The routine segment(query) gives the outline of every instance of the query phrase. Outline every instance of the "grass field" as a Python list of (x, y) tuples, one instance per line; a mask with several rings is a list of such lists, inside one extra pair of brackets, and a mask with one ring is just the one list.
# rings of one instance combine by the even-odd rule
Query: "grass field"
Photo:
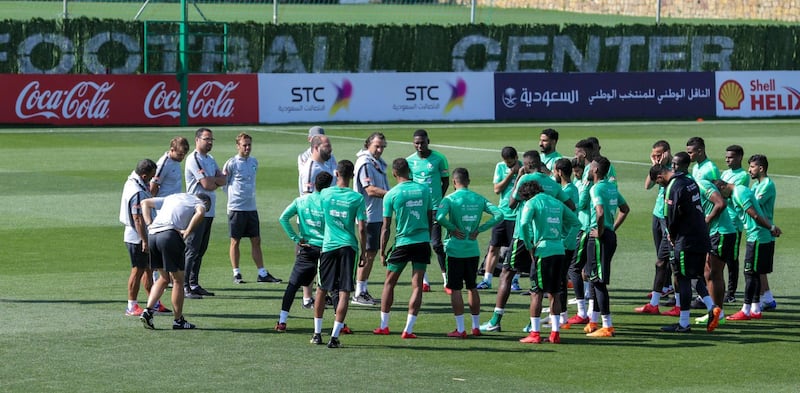
[[(391, 4), (331, 5), (281, 4), (278, 9), (278, 23), (310, 23), (369, 24), (468, 24), (470, 20), (470, 8), (465, 6), (431, 5), (427, 4), (407, 5)], [(613, 15), (586, 14), (524, 8), (508, 8), (480, 7), (476, 9), (475, 23), (496, 24), (594, 24), (608, 26), (619, 24), (655, 24), (655, 17), (636, 17)], [(273, 23), (273, 6), (271, 2), (257, 4), (227, 3), (222, 2), (209, 4), (198, 2), (199, 9), (210, 21), (235, 22), (253, 21), (263, 23)], [(81, 17), (123, 19), (133, 19), (142, 5), (143, 1), (89, 2), (72, 1), (67, 3), (69, 17), (74, 18)], [(2, 0), (0, 4), (3, 14), (0, 18), (28, 20), (32, 18), (61, 19), (63, 12), (63, 3), (59, 1), (16, 1)], [(151, 2), (141, 15), (140, 20), (181, 20), (180, 5), (176, 3)], [(687, 23), (692, 24), (789, 24), (775, 21), (662, 18), (661, 22), (667, 24)], [(195, 7), (189, 6), (189, 20), (198, 21), (202, 19)]]
[[(448, 156), (451, 168), (464, 165), (471, 171), (473, 189), (496, 201), (491, 192), (491, 175), (501, 147), (512, 144), (520, 151), (537, 148), (539, 130), (552, 125), (562, 134), (558, 150), (570, 156), (576, 140), (595, 134), (617, 169), (620, 187), (633, 211), (620, 231), (611, 289), (612, 308), (618, 336), (594, 341), (575, 328), (562, 332), (563, 345), (524, 345), (517, 342), (527, 321), (527, 297), (512, 294), (503, 323), (504, 332), (461, 341), (444, 337), (455, 325), (434, 261), (431, 269), (435, 292), (425, 295), (416, 329), (418, 340), (400, 340), (408, 294), (408, 272), (402, 278), (392, 316), (390, 337), (370, 334), (379, 321), (378, 308), (351, 306), (347, 321), (356, 334), (341, 337), (346, 348), (335, 350), (309, 345), (313, 314), (295, 302), (287, 334), (274, 332), (284, 285), (232, 284), (228, 254), (227, 223), (223, 215), (216, 218), (200, 281), (218, 296), (186, 301), (186, 319), (198, 325), (198, 331), (168, 331), (170, 317), (156, 316), (156, 332), (143, 329), (138, 319), (124, 316), (128, 261), (117, 216), (122, 185), (139, 158), (159, 158), (174, 135), (192, 136), (192, 129), (160, 128), (0, 129), (0, 297), (0, 392), (80, 391), (175, 391), (179, 392), (242, 391), (396, 391), (745, 392), (796, 392), (800, 382), (796, 369), (800, 300), (796, 282), (800, 242), (795, 223), (800, 222), (800, 183), (796, 163), (800, 121), (520, 124), (427, 124), (433, 147)], [(655, 193), (643, 190), (651, 142), (664, 137), (680, 152), (689, 136), (704, 136), (710, 157), (724, 170), (724, 148), (733, 142), (744, 146), (746, 154), (767, 153), (778, 194), (775, 217), (785, 234), (777, 241), (775, 271), (770, 280), (780, 306), (761, 320), (726, 324), (710, 335), (699, 329), (688, 335), (663, 335), (658, 328), (675, 318), (634, 314), (633, 308), (644, 304), (652, 279), (654, 260), (649, 226)], [(216, 142), (212, 153), (220, 165), (234, 153), (234, 135), (245, 130), (254, 136), (253, 155), (259, 159), (258, 198), (267, 267), (274, 275), (287, 279), (293, 263), (293, 246), (280, 229), (276, 218), (296, 194), (296, 155), (306, 147), (306, 126), (214, 127)], [(338, 159), (353, 159), (364, 138), (375, 129), (387, 134), (386, 161), (412, 153), (410, 141), (415, 125), (341, 125), (326, 126)], [(483, 291), (482, 322), (491, 316), (495, 290)], [(256, 272), (244, 244), (242, 265), (245, 278), (254, 281)], [(380, 293), (384, 267), (374, 269), (369, 292)], [(329, 336), (333, 312), (327, 309), (323, 333)], [(226, 197), (219, 195), (217, 209), (224, 212)], [(726, 305), (729, 315), (742, 305)]]

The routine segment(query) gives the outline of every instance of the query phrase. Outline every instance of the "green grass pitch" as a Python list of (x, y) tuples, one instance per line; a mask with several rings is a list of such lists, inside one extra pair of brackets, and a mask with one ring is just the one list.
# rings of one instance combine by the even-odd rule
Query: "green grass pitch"
[[(800, 299), (797, 289), (800, 209), (800, 178), (796, 164), (800, 138), (797, 120), (524, 124), (428, 124), (432, 147), (447, 155), (451, 168), (462, 166), (471, 170), (472, 189), (496, 201), (491, 192), (491, 175), (502, 146), (511, 145), (521, 151), (538, 148), (539, 130), (552, 126), (560, 132), (559, 152), (571, 156), (575, 141), (594, 134), (618, 170), (620, 188), (633, 211), (619, 232), (619, 246), (614, 260), (611, 293), (613, 316), (618, 335), (611, 339), (589, 339), (575, 327), (562, 333), (563, 345), (524, 345), (517, 342), (527, 318), (528, 298), (511, 294), (503, 332), (461, 341), (444, 337), (455, 327), (448, 298), (443, 292), (435, 261), (430, 269), (435, 291), (425, 295), (416, 329), (418, 340), (401, 340), (399, 334), (405, 322), (409, 275), (405, 273), (398, 289), (388, 337), (370, 334), (379, 321), (379, 309), (352, 305), (346, 321), (356, 334), (341, 337), (345, 348), (338, 350), (309, 345), (313, 315), (296, 301), (284, 335), (274, 331), (284, 285), (231, 284), (226, 218), (218, 214), (200, 281), (218, 296), (201, 300), (186, 300), (185, 315), (199, 330), (172, 332), (169, 317), (156, 316), (156, 331), (144, 330), (138, 319), (123, 316), (129, 265), (117, 216), (122, 183), (140, 158), (158, 159), (174, 135), (188, 136), (193, 147), (192, 128), (0, 128), (0, 308), (0, 392), (148, 391), (256, 391), (287, 392), (310, 391), (448, 391), (737, 392), (741, 391), (794, 392), (800, 384), (796, 368)], [(709, 156), (724, 170), (724, 148), (732, 143), (743, 145), (746, 154), (767, 153), (770, 161), (769, 171), (777, 186), (776, 222), (785, 232), (777, 243), (772, 284), (779, 306), (759, 321), (727, 323), (710, 335), (699, 329), (688, 335), (660, 334), (659, 326), (674, 322), (674, 318), (634, 314), (633, 308), (644, 304), (652, 281), (654, 256), (649, 226), (655, 192), (643, 190), (651, 144), (658, 139), (669, 139), (675, 152), (682, 150), (689, 136), (704, 136)], [(216, 127), (213, 154), (220, 165), (234, 153), (234, 137), (240, 130), (253, 134), (253, 155), (261, 161), (257, 189), (266, 264), (272, 274), (287, 280), (293, 261), (293, 247), (276, 222), (279, 214), (296, 195), (296, 155), (306, 148), (306, 126)], [(327, 125), (337, 159), (352, 159), (368, 134), (378, 129), (387, 135), (386, 161), (410, 155), (413, 124), (359, 125)], [(241, 252), (244, 278), (252, 282), (256, 274), (246, 241)], [(481, 292), (483, 322), (492, 314), (495, 290)], [(379, 294), (386, 268), (376, 267), (369, 282), (372, 294)], [(326, 311), (323, 334), (328, 337), (334, 313)], [(226, 197), (219, 192), (217, 209), (224, 212)], [(742, 306), (738, 304), (725, 306), (728, 315)], [(489, 234), (479, 237), (485, 245)]]

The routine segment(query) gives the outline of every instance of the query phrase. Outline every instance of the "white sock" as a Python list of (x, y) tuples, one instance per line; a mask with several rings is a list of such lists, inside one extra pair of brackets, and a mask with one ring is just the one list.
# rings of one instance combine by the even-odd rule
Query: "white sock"
[(590, 322), (592, 322), (597, 323), (600, 319), (600, 312), (598, 311), (592, 311), (590, 314)]
[(462, 314), (460, 315), (455, 315), (456, 326), (456, 330), (459, 332), (464, 332), (465, 330), (464, 315)]
[(314, 333), (316, 334), (320, 334), (322, 331), (322, 327), (323, 319), (321, 318), (316, 318), (315, 316), (314, 321)]
[(587, 309), (586, 300), (584, 299), (578, 299), (577, 304), (577, 315), (581, 317), (582, 318), (586, 318), (587, 314)]
[(513, 277), (512, 282), (514, 281), (518, 281), (521, 276), (520, 274), (515, 274)]
[(492, 283), (491, 282), (493, 278), (493, 273), (488, 273), (488, 272), (484, 274), (484, 281), (488, 283)]
[(279, 323), (286, 323), (287, 319), (288, 319), (289, 311), (287, 311), (281, 310), (279, 314)]
[(552, 314), (550, 315), (551, 327), (551, 331), (555, 332), (559, 332), (560, 328), (560, 315), (556, 314)]
[(380, 328), (383, 329), (388, 328), (389, 321), (390, 317), (390, 313), (388, 312), (381, 312), (380, 315)]
[(130, 310), (134, 309), (138, 303), (137, 300), (128, 300), (127, 303), (128, 304), (127, 308)]
[(310, 303), (312, 299), (312, 298), (308, 297), (310, 298), (303, 297), (303, 303), (304, 305)]
[(262, 277), (266, 277), (268, 274), (268, 270), (267, 272), (266, 268), (263, 267), (258, 269), (258, 275)]
[(362, 288), (363, 292), (368, 292), (368, 281), (367, 280), (363, 281), (363, 283)]
[(751, 304), (744, 303), (741, 310), (744, 314), (749, 316), (751, 312)]
[(407, 322), (404, 331), (408, 333), (412, 333), (413, 331), (413, 327), (416, 321), (417, 316), (408, 313), (407, 318)]
[(658, 306), (660, 301), (661, 295), (661, 293), (657, 291), (652, 291), (651, 294), (650, 305), (653, 306)]
[(590, 316), (595, 313), (595, 307), (594, 300), (590, 299), (589, 301), (588, 299), (587, 316)]
[(357, 281), (356, 284), (356, 288), (355, 292), (356, 296), (357, 296), (364, 292), (364, 281)]
[(539, 332), (541, 327), (541, 318), (539, 317), (530, 317), (531, 328), (530, 331), (533, 332)]
[(430, 285), (430, 282), (429, 281), (427, 272), (426, 272), (423, 277), (423, 283), (426, 284)]
[(499, 315), (503, 315), (504, 313), (504, 308), (497, 308), (497, 306), (494, 310), (494, 313), (497, 313)]
[(444, 286), (445, 285), (447, 284), (447, 279), (446, 272), (442, 272), (441, 274), (442, 274)]
[(761, 303), (759, 302), (754, 302), (753, 304), (752, 302), (750, 314), (752, 315), (755, 314), (760, 314), (761, 312)]
[(559, 315), (559, 325), (567, 323), (568, 315), (569, 314), (565, 311)]
[(602, 327), (606, 328), (613, 327), (611, 316), (611, 314), (607, 314), (609, 315), (603, 315), (601, 316), (602, 322)]
[(762, 296), (761, 294), (761, 302), (764, 303), (769, 303), (775, 300), (771, 291), (772, 290), (766, 290)]
[(341, 331), (344, 326), (343, 322), (334, 321), (333, 329), (332, 330), (331, 337), (338, 338)]
[(681, 310), (679, 319), (679, 323), (681, 327), (685, 327), (689, 326), (690, 322), (690, 310)]
[(472, 323), (472, 329), (479, 329), (480, 325), (480, 314), (473, 314), (471, 315)]
[(240, 268), (233, 268), (233, 275), (235, 276), (239, 274), (240, 274)]

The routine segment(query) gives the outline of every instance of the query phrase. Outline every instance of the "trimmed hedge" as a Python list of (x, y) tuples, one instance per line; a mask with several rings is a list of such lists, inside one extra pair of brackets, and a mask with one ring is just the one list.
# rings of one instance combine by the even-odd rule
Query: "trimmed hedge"
[[(798, 45), (800, 26), (625, 25), (607, 27), (592, 25), (454, 25), (350, 25), (318, 24), (282, 25), (247, 23), (229, 24), (227, 59), (223, 58), (223, 25), (192, 23), (189, 30), (195, 34), (189, 49), (191, 72), (362, 72), (385, 71), (412, 72), (493, 71), (589, 72), (642, 71), (793, 70), (798, 69)], [(89, 19), (0, 21), (0, 73), (144, 73), (144, 22)], [(148, 72), (176, 72), (177, 26), (152, 22), (148, 27)]]

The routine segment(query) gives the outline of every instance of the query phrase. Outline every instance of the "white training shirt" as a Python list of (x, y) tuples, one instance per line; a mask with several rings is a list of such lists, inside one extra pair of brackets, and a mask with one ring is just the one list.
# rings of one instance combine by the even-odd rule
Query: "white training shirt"
[(124, 242), (128, 243), (137, 244), (141, 243), (141, 239), (135, 228), (132, 215), (136, 214), (142, 216), (141, 201), (151, 197), (147, 187), (139, 175), (132, 171), (128, 177), (124, 185), (121, 200), (119, 219), (121, 223), (125, 225), (123, 237)]
[(159, 184), (159, 189), (157, 197), (164, 197), (169, 195), (183, 192), (183, 175), (181, 171), (181, 166), (180, 162), (174, 160), (169, 157), (169, 152), (167, 152), (157, 161), (157, 167), (155, 176), (151, 179), (151, 183)]
[(205, 217), (215, 217), (216, 192), (207, 190), (202, 187), (199, 180), (207, 176), (213, 177), (219, 169), (214, 158), (210, 154), (204, 155), (195, 150), (187, 156), (186, 161), (185, 172), (186, 192), (192, 194), (204, 193), (210, 197), (211, 201), (210, 211), (206, 213)]
[(155, 206), (158, 210), (158, 212), (148, 229), (148, 234), (154, 234), (173, 229), (178, 230), (183, 230), (187, 228), (195, 212), (197, 206), (204, 206), (203, 202), (194, 195), (186, 193), (180, 193), (164, 197), (160, 197), (154, 198)]
[(314, 180), (319, 172), (329, 172), (333, 177), (331, 185), (336, 184), (336, 178), (335, 173), (337, 164), (333, 156), (329, 160), (323, 163), (320, 163), (312, 159), (307, 160), (303, 168), (301, 168), (299, 175), (299, 187), (300, 195), (311, 193), (315, 191)]
[(235, 211), (256, 211), (256, 175), (258, 167), (258, 162), (256, 158), (252, 157), (244, 158), (237, 154), (226, 162), (223, 167), (223, 172), (227, 174), (227, 182), (224, 189), (228, 196), (227, 208), (228, 212)]

